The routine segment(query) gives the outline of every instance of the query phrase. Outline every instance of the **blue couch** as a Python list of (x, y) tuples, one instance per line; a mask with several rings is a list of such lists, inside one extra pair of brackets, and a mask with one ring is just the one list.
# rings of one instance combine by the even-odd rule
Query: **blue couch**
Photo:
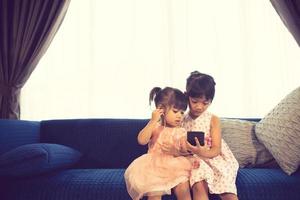
[[(0, 120), (0, 158), (2, 155), (2, 160), (0, 159), (0, 200), (97, 200), (130, 200), (124, 181), (123, 176), (125, 168), (137, 157), (146, 152), (146, 146), (139, 145), (136, 140), (137, 133), (146, 125), (148, 119), (67, 119), (63, 120), (26, 121), (22, 120)], [(280, 168), (240, 168), (238, 174), (236, 183), (237, 185), (239, 200), (300, 200), (300, 170), (290, 176), (286, 175)], [(69, 147), (81, 153), (80, 158), (71, 160), (63, 154), (66, 150), (61, 151), (57, 150), (55, 154), (48, 153), (46, 156), (47, 162), (35, 168), (36, 163), (33, 161), (26, 161), (26, 151), (22, 148), (15, 152), (14, 149), (31, 144), (42, 144), (44, 143), (57, 144)], [(10, 163), (1, 166), (1, 162), (5, 162), (10, 151), (16, 154), (24, 153), (22, 159), (16, 157), (17, 161), (12, 159), (15, 165), (26, 162), (20, 169), (16, 166), (10, 167)], [(49, 164), (54, 158), (53, 165), (47, 168), (43, 168), (43, 165)], [(169, 196), (164, 196), (163, 199), (175, 199), (174, 195)], [(55, 160), (54, 155), (63, 155), (60, 159)], [(219, 199), (215, 195), (211, 195), (211, 199)], [(72, 152), (70, 155), (80, 155)], [(3, 155), (7, 156), (3, 160)], [(60, 166), (63, 162), (66, 164)]]

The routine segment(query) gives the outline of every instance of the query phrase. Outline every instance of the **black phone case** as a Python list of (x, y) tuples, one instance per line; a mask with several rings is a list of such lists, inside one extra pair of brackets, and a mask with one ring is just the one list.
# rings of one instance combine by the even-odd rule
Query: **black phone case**
[(205, 136), (204, 132), (200, 131), (188, 131), (187, 134), (187, 139), (189, 143), (195, 146), (196, 146), (195, 137), (197, 137), (197, 139), (198, 139), (201, 146), (204, 146), (204, 134)]

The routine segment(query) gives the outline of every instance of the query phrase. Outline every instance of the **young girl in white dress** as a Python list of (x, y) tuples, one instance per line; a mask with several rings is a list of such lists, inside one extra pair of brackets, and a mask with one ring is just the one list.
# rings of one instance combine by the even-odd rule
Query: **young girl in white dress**
[(203, 131), (205, 134), (205, 145), (201, 147), (198, 140), (195, 138), (197, 146), (194, 146), (187, 142), (187, 147), (188, 151), (192, 152), (200, 163), (200, 167), (192, 170), (190, 181), (190, 184), (192, 188), (193, 196), (193, 200), (208, 200), (208, 192), (214, 194), (219, 194), (222, 199), (238, 200), (237, 191), (235, 182), (239, 165), (237, 161), (226, 143), (221, 137), (220, 121), (218, 117), (207, 111), (207, 109), (210, 105), (214, 97), (215, 91), (215, 80), (209, 75), (200, 73), (195, 71), (188, 77), (186, 85), (186, 93), (189, 103), (189, 113), (184, 117), (183, 126), (187, 131)]
[(152, 117), (146, 126), (142, 129), (138, 135), (138, 142), (143, 145), (148, 144), (148, 153), (139, 157), (132, 162), (126, 170), (124, 176), (126, 184), (127, 190), (132, 199), (136, 200), (140, 199), (144, 196), (148, 196), (148, 199), (152, 200), (161, 199), (161, 196), (165, 194), (171, 194), (171, 189), (174, 189), (175, 194), (179, 200), (191, 200), (189, 184), (189, 180), (192, 168), (197, 166), (197, 164), (190, 161), (185, 156), (176, 156), (162, 151), (162, 147), (164, 143), (172, 144), (175, 149), (179, 150), (181, 145), (185, 145), (187, 136), (184, 128), (180, 127), (182, 123), (184, 112), (187, 108), (187, 98), (180, 90), (168, 87), (163, 89), (155, 87), (150, 93), (150, 102), (154, 100), (156, 108), (152, 113)]

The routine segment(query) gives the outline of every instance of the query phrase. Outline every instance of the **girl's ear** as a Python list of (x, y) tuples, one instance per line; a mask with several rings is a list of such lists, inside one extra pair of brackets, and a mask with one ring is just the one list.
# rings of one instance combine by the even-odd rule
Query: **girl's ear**
[(160, 117), (161, 121), (163, 126), (166, 126), (165, 113), (163, 113)]
[(163, 109), (165, 114), (166, 111), (166, 107), (164, 105), (160, 104), (156, 107), (159, 109)]

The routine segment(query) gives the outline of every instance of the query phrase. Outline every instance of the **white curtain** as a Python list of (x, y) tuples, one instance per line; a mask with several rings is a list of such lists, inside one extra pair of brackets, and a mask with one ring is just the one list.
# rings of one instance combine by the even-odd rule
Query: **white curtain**
[(216, 95), (210, 110), (221, 117), (262, 117), (268, 112), (288, 93), (300, 85), (300, 49), (268, 0), (229, 0), (225, 1), (215, 0), (105, 0), (72, 0), (65, 19), (49, 49), (22, 90), (21, 103), (21, 118), (31, 120), (67, 118), (147, 118), (151, 116), (148, 104), (148, 95), (153, 86), (172, 86), (184, 90), (186, 79), (190, 72), (195, 70), (212, 75), (216, 81)]

